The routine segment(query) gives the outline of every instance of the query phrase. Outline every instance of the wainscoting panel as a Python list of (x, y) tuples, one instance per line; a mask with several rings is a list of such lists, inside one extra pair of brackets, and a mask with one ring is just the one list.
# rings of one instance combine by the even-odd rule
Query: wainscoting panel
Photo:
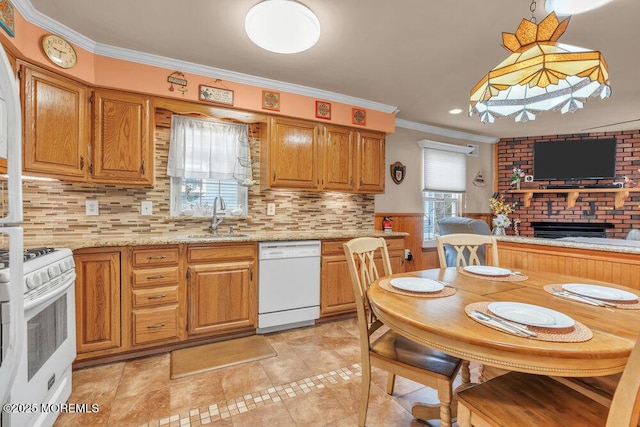
[(499, 250), (500, 266), (516, 269), (544, 271), (564, 274), (613, 283), (640, 290), (640, 255), (568, 248), (560, 248), (548, 246), (519, 244), (508, 242), (499, 242), (498, 246)]

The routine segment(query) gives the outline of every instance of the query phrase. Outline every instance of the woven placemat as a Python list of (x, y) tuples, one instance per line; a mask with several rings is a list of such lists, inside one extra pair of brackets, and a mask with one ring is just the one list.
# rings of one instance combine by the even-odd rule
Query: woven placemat
[[(528, 330), (536, 332), (537, 336), (533, 337), (522, 337), (535, 340), (555, 342), (582, 342), (590, 340), (593, 336), (593, 332), (585, 325), (577, 321), (573, 327), (559, 329), (551, 328), (536, 327), (527, 325)], [(470, 314), (475, 310), (488, 314), (491, 313), (488, 308), (489, 302), (477, 302), (469, 304), (465, 307), (465, 311), (468, 316), (479, 323), (496, 330), (510, 334), (511, 333), (484, 323), (480, 322)], [(520, 336), (515, 334), (511, 335)]]
[(466, 276), (485, 280), (490, 281), (501, 281), (516, 282), (528, 280), (529, 278), (528, 276), (521, 274), (512, 274), (505, 276), (494, 276), (482, 275), (474, 273), (469, 272), (459, 267), (458, 273)]
[[(615, 307), (604, 307), (607, 308), (616, 308), (632, 310), (640, 310), (640, 299), (635, 301), (626, 302), (614, 301), (606, 301), (615, 305)], [(550, 284), (552, 285), (547, 285), (542, 288), (548, 293), (553, 294), (553, 288), (562, 288), (562, 284)], [(576, 300), (570, 300), (585, 304), (589, 303)]]
[(415, 297), (422, 298), (434, 298), (445, 297), (453, 295), (456, 293), (456, 289), (451, 287), (445, 286), (441, 291), (433, 292), (414, 292), (398, 289), (392, 286), (389, 279), (384, 279), (379, 282), (380, 287), (384, 290), (402, 295)]

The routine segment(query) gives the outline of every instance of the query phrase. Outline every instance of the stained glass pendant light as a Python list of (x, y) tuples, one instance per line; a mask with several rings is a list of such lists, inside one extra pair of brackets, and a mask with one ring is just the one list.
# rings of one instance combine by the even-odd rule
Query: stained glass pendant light
[(512, 117), (517, 122), (525, 122), (535, 119), (535, 115), (545, 111), (575, 112), (583, 107), (585, 101), (590, 97), (608, 98), (611, 93), (607, 64), (600, 52), (564, 44), (557, 42), (568, 26), (570, 17), (560, 22), (554, 12), (550, 14), (537, 25), (534, 15), (535, 4), (534, 0), (531, 7), (532, 15), (531, 20), (523, 19), (515, 33), (503, 33), (503, 46), (512, 53), (509, 57), (492, 69), (471, 91), (469, 115), (477, 113), (483, 123), (493, 123), (496, 117)]

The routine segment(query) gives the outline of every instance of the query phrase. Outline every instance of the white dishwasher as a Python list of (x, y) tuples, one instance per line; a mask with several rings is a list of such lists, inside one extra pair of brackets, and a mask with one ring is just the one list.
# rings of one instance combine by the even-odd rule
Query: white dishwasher
[(313, 325), (319, 317), (320, 291), (320, 265), (321, 245), (320, 241), (310, 240), (303, 241), (285, 241), (259, 242), (259, 275), (258, 324), (257, 334), (264, 333), (304, 326)]

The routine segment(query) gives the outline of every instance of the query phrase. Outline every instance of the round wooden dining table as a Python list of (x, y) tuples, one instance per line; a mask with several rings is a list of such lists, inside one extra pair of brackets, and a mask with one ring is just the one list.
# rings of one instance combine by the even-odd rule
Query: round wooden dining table
[[(616, 288), (640, 295), (639, 290), (585, 278), (531, 270), (494, 280), (486, 277), (474, 277), (453, 267), (397, 274), (378, 279), (369, 287), (368, 296), (371, 309), (377, 318), (394, 331), (415, 341), (465, 360), (508, 370), (562, 377), (581, 377), (602, 376), (622, 372), (640, 332), (640, 310), (595, 306), (556, 296), (542, 289), (547, 285), (578, 284), (591, 284)], [(487, 326), (469, 317), (464, 308), (473, 303), (499, 301), (532, 304), (565, 314), (588, 328), (594, 336), (584, 342), (567, 342), (547, 341), (510, 334)], [(404, 295), (381, 288), (381, 281), (404, 276), (427, 278), (444, 282), (455, 289), (454, 295), (438, 297), (425, 297)]]

